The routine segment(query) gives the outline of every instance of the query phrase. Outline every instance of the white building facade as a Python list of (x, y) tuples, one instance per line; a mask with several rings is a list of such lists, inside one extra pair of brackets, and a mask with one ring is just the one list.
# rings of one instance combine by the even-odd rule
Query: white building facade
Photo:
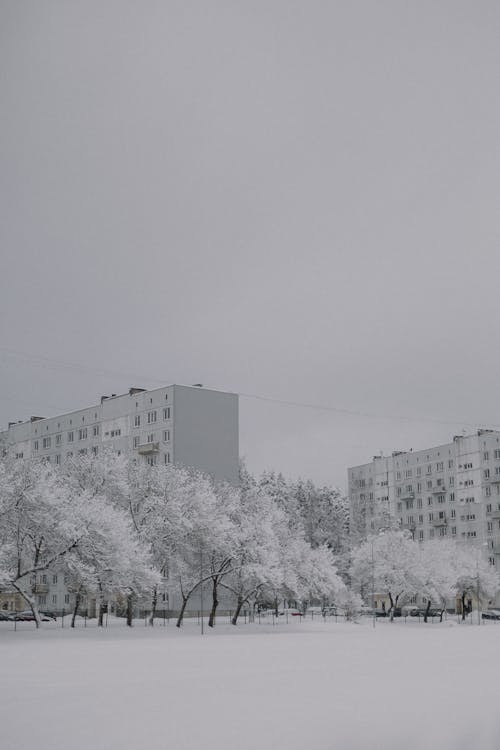
[(491, 566), (500, 566), (500, 431), (483, 429), (469, 436), (455, 436), (451, 443), (419, 451), (395, 452), (390, 456), (374, 456), (372, 462), (348, 469), (348, 487), (352, 524), (366, 534), (376, 530), (381, 518), (388, 515), (398, 520), (400, 527), (409, 530), (417, 541), (439, 538), (450, 538), (474, 544), (488, 559)]
[[(238, 394), (216, 391), (197, 386), (172, 385), (152, 390), (131, 388), (127, 394), (103, 396), (97, 405), (49, 418), (32, 417), (27, 421), (10, 423), (8, 429), (0, 433), (0, 450), (7, 451), (19, 459), (40, 458), (58, 465), (78, 454), (98, 454), (105, 449), (111, 449), (136, 461), (143, 461), (151, 465), (172, 464), (193, 468), (211, 476), (216, 481), (226, 481), (235, 485), (239, 482), (239, 433)], [(58, 570), (49, 570), (36, 575), (36, 581), (31, 581), (40, 608), (60, 613), (70, 611), (74, 604), (74, 594), (68, 590), (66, 577)], [(0, 608), (13, 611), (27, 607), (19, 595), (11, 591), (2, 591), (0, 595)], [(81, 608), (87, 609), (85, 600)]]
[(32, 417), (27, 421), (9, 424), (8, 429), (0, 433), (0, 445), (20, 459), (38, 457), (59, 465), (69, 457), (87, 453), (97, 454), (105, 448), (111, 448), (119, 453), (153, 465), (159, 463), (180, 465), (194, 468), (210, 475), (217, 481), (238, 482), (239, 460), (238, 396), (231, 393), (216, 391), (197, 386), (172, 385), (152, 390), (132, 388), (126, 394), (101, 397), (99, 405), (48, 418)]

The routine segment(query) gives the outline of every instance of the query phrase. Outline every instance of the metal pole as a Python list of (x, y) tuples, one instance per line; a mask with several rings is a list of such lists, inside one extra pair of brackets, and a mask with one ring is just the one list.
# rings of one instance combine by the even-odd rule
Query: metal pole
[(374, 603), (375, 599), (374, 598), (375, 579), (374, 572), (374, 543), (372, 538), (371, 546), (372, 560), (372, 597), (373, 625), (374, 629), (376, 625), (376, 615)]
[(200, 542), (200, 604), (201, 614), (200, 612), (201, 618), (201, 634), (204, 635), (204, 629), (203, 606), (203, 567), (202, 546), (202, 542)]

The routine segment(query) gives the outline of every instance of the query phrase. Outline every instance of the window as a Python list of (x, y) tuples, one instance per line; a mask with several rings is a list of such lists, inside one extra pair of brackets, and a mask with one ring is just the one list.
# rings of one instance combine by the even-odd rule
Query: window
[(428, 506), (432, 506), (433, 503), (432, 498), (433, 497), (428, 497), (427, 500), (428, 502)]
[(487, 461), (488, 459), (489, 461), (489, 453), (490, 452), (487, 451), (483, 452), (483, 460)]
[(422, 485), (419, 481), (419, 483), (417, 483), (417, 493), (420, 493), (422, 490)]
[(400, 512), (402, 511), (402, 502), (398, 502), (397, 505), (397, 511)]
[(57, 604), (57, 594), (53, 594), (52, 597), (52, 604)]
[(485, 479), (489, 479), (490, 477), (490, 470), (489, 468), (484, 470), (484, 477)]
[(422, 508), (422, 498), (418, 498), (417, 501), (417, 508)]
[(157, 419), (157, 413), (155, 409), (154, 411), (152, 411), (148, 412), (147, 418), (148, 424), (155, 423), (156, 423)]
[(448, 468), (453, 468), (453, 460), (451, 459), (449, 460), (448, 461)]
[(98, 446), (93, 446), (92, 449), (92, 453), (95, 457), (96, 456), (98, 455)]
[(426, 468), (426, 472), (427, 474), (431, 474), (432, 472), (432, 467), (429, 463)]
[(405, 472), (405, 478), (411, 478), (412, 476), (412, 471), (411, 469), (407, 469)]
[(473, 467), (472, 463), (470, 462), (463, 464), (463, 469), (472, 469)]
[(452, 491), (449, 495), (449, 499), (451, 502), (455, 501), (455, 493), (453, 492)]
[(151, 455), (153, 456), (148, 456), (147, 461), (148, 465), (152, 466), (156, 465), (157, 461), (157, 456), (155, 455)]
[(446, 536), (447, 529), (445, 526), (441, 526), (440, 528), (439, 526), (439, 536)]
[(424, 518), (423, 514), (421, 514), (418, 516), (418, 520), (419, 524), (423, 524), (424, 520)]
[(110, 430), (110, 438), (122, 436), (121, 435), (121, 429)]
[(432, 529), (434, 528), (430, 529), (429, 536), (431, 539), (434, 538), (434, 529)]
[(163, 441), (165, 442), (169, 442), (170, 440), (170, 430), (164, 430), (163, 433)]
[(455, 477), (451, 476), (449, 478), (449, 486), (452, 487), (454, 486), (454, 478)]
[(453, 520), (456, 516), (456, 511), (453, 507), (453, 509), (451, 509), (450, 514), (452, 519), (453, 517)]
[(38, 604), (44, 606), (42, 605), (46, 605), (46, 595), (39, 595), (38, 598)]
[(486, 505), (486, 511), (487, 513), (491, 513), (492, 511), (492, 505), (491, 503)]
[(417, 467), (416, 472), (416, 476), (419, 477), (421, 476), (421, 467), (419, 467), (421, 466)]
[(74, 433), (73, 431), (69, 431), (67, 437), (67, 441), (69, 442), (73, 442), (74, 440)]
[(488, 532), (492, 532), (493, 530), (493, 523), (492, 521), (488, 521), (487, 524), (487, 528)]
[(472, 479), (471, 479), (464, 481), (464, 487), (473, 486), (474, 483)]
[(442, 495), (438, 495), (437, 498), (438, 503), (443, 504), (445, 501), (445, 496), (444, 494)]
[(55, 455), (55, 461), (56, 465), (60, 465), (61, 463), (61, 456), (62, 455), (59, 454)]
[(140, 415), (135, 415), (134, 420), (134, 427), (140, 427), (141, 422), (141, 418)]
[(500, 450), (498, 449), (497, 448), (494, 452), (494, 456), (496, 460), (500, 459)]
[(93, 428), (93, 436), (95, 437), (99, 435), (99, 425), (94, 425)]
[(451, 532), (452, 536), (456, 536), (457, 532), (457, 528), (456, 526), (452, 526), (451, 528)]
[(431, 512), (428, 514), (428, 518), (429, 522), (432, 522), (433, 520), (433, 516), (434, 518), (433, 512)]
[(133, 439), (133, 447), (134, 449), (138, 448), (139, 444), (139, 440), (140, 440), (139, 436), (135, 436)]
[(171, 418), (171, 407), (165, 407), (163, 410), (163, 419), (166, 420)]
[(154, 441), (154, 433), (152, 433), (147, 435), (147, 439), (146, 442), (149, 443), (153, 443)]
[(171, 460), (170, 458), (170, 454), (171, 453), (167, 452), (164, 457), (164, 463), (166, 464), (170, 464)]
[(61, 434), (57, 434), (55, 437), (55, 442), (56, 446), (62, 445), (61, 444), (62, 440), (62, 436)]
[(66, 605), (70, 603), (70, 596), (69, 594), (65, 594), (64, 600)]
[(436, 471), (440, 472), (444, 470), (444, 463), (442, 462), (437, 462), (436, 465)]
[(424, 539), (424, 532), (423, 530), (419, 530), (418, 535), (419, 541), (423, 541)]
[(427, 483), (427, 489), (432, 489), (432, 480), (428, 480)]
[(490, 497), (491, 495), (491, 488), (490, 486), (486, 486), (485, 489), (485, 495), (486, 497)]
[(35, 440), (33, 445), (34, 451), (38, 451), (39, 449), (39, 441), (37, 440)]
[(87, 428), (82, 428), (78, 430), (79, 436), (79, 440), (87, 439)]

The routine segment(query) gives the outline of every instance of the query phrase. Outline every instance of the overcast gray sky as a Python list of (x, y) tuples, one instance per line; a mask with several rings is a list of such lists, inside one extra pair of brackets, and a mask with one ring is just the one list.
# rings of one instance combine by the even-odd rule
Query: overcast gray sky
[(2, 261), (0, 283), (0, 424), (40, 413), (47, 416), (94, 403), (101, 394), (170, 383), (201, 383), (238, 392), (361, 412), (361, 416), (241, 398), (241, 451), (254, 472), (269, 468), (344, 486), (347, 466), (368, 461), (374, 453), (441, 443), (472, 425), (500, 425), (500, 236), (500, 5), (496, 0), (392, 2), (162, 0), (0, 1), (0, 234)]

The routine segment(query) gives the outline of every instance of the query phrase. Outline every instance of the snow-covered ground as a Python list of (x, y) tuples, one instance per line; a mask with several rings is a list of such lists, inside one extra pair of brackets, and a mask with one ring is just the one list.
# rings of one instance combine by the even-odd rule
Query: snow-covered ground
[(110, 621), (109, 628), (97, 629), (95, 621), (72, 630), (51, 622), (37, 633), (32, 623), (21, 623), (15, 633), (12, 623), (0, 623), (0, 746), (5, 750), (89, 750), (167, 750), (253, 750), (259, 748), (278, 750), (391, 750), (395, 748), (427, 750), (497, 750), (500, 746), (500, 717), (498, 710), (500, 670), (500, 624), (458, 625), (455, 619), (442, 624), (377, 622), (375, 630), (369, 620), (359, 624), (301, 621), (253, 624), (235, 627), (222, 623), (201, 637), (197, 623), (188, 621), (180, 633), (174, 626), (147, 628), (139, 621), (129, 630), (122, 621)]

